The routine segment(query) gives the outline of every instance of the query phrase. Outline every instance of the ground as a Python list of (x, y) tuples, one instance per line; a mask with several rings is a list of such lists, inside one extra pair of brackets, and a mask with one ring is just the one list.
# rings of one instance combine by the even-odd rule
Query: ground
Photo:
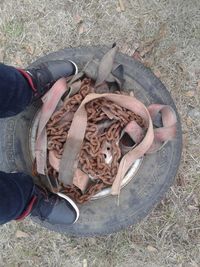
[(72, 238), (41, 228), (28, 219), (20, 223), (12, 222), (0, 228), (0, 266), (10, 267), (15, 266), (25, 267), (32, 266), (55, 267), (66, 266), (86, 266), (156, 267), (160, 266), (196, 267), (200, 266), (200, 157), (199, 153), (200, 145), (199, 137), (200, 125), (200, 55), (199, 51), (200, 39), (200, 0), (123, 0), (125, 11), (118, 6), (119, 0), (67, 0), (42, 0), (0, 0), (0, 61), (17, 66), (26, 66), (38, 57), (61, 48), (67, 47), (93, 45), (110, 45), (116, 41), (122, 51), (132, 55), (137, 48), (143, 56), (143, 63), (156, 74), (171, 92), (182, 120), (183, 134), (183, 152), (181, 165), (174, 184), (167, 193), (164, 199), (141, 223), (126, 230), (106, 237), (96, 238)]

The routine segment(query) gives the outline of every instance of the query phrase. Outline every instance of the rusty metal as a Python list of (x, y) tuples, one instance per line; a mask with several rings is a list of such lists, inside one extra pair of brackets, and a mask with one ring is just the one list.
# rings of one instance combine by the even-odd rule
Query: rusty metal
[[(84, 193), (74, 185), (61, 186), (61, 192), (69, 196), (79, 203), (83, 203), (87, 201), (103, 189), (111, 186), (116, 176), (121, 156), (121, 151), (118, 145), (121, 132), (128, 122), (135, 120), (143, 128), (143, 119), (139, 116), (128, 110), (119, 106), (111, 101), (107, 100), (104, 98), (100, 98), (87, 103), (85, 108), (87, 112), (88, 122), (84, 140), (79, 156), (79, 168), (86, 173), (92, 178), (90, 183)], [(94, 92), (94, 87), (90, 79), (84, 79), (79, 92), (70, 98), (66, 99), (58, 110), (53, 114), (46, 127), (48, 140), (48, 154), (52, 149), (59, 160), (62, 157), (63, 149), (74, 114), (83, 100), (89, 93)], [(108, 163), (102, 150), (106, 142), (109, 143), (112, 156), (112, 161)], [(48, 160), (47, 164), (48, 168), (48, 175), (58, 180), (58, 172), (52, 167)], [(113, 119), (111, 120), (108, 118), (106, 110), (113, 114)], [(106, 125), (105, 121), (111, 121)], [(100, 124), (103, 122), (103, 126)]]

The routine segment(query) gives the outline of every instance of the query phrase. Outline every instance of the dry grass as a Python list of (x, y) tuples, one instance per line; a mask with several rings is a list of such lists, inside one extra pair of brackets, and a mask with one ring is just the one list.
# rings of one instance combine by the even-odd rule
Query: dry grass
[[(116, 40), (122, 50), (131, 53), (135, 48), (148, 46), (149, 41), (156, 40), (153, 48), (145, 57), (145, 62), (160, 78), (172, 93), (180, 113), (183, 125), (184, 146), (181, 166), (175, 184), (165, 198), (143, 222), (132, 228), (114, 235), (102, 238), (88, 238), (84, 239), (70, 238), (42, 229), (28, 220), (19, 224), (12, 222), (0, 228), (0, 266), (49, 266), (83, 266), (87, 260), (88, 266), (159, 267), (175, 266), (182, 267), (196, 267), (200, 265), (200, 219), (199, 215), (200, 195), (200, 157), (199, 153), (200, 145), (199, 137), (200, 127), (200, 81), (200, 55), (199, 51), (200, 29), (200, 0), (150, 0), (124, 0), (126, 11), (119, 14), (116, 9), (118, 1), (112, 0), (79, 0), (74, 1), (70, 0), (48, 0), (44, 1), (38, 0), (0, 0), (0, 60), (10, 64), (24, 66), (43, 54), (66, 47), (85, 45), (111, 44)], [(16, 237), (17, 229), (29, 233), (29, 237)], [(83, 21), (83, 28), (77, 24), (79, 20), (78, 15)]]

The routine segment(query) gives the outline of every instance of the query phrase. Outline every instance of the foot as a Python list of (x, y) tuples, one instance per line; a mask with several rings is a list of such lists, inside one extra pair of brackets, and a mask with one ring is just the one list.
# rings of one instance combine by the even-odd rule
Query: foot
[(75, 63), (71, 61), (59, 60), (54, 60), (56, 61), (52, 61), (41, 63), (36, 66), (32, 68), (28, 68), (25, 70), (20, 70), (21, 72), (25, 77), (28, 81), (35, 93), (34, 96), (34, 100), (40, 97), (46, 93), (52, 86), (56, 81), (62, 77), (67, 77), (75, 74), (79, 71)]
[(54, 194), (49, 192), (48, 193), (44, 191), (44, 190), (37, 186), (35, 186), (33, 194), (33, 197), (25, 211), (23, 213), (17, 220), (20, 220), (26, 217), (30, 214), (30, 215), (39, 219), (42, 221), (44, 221), (54, 225), (56, 224), (65, 225), (69, 225), (74, 223), (78, 220), (79, 216), (79, 210), (75, 202), (68, 197), (61, 193)]

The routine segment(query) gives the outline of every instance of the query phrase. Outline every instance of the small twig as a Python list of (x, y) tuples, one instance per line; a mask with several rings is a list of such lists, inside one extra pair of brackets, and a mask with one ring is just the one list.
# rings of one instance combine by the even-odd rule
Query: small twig
[(119, 5), (122, 12), (126, 11), (125, 10), (125, 6), (123, 0), (119, 0)]

